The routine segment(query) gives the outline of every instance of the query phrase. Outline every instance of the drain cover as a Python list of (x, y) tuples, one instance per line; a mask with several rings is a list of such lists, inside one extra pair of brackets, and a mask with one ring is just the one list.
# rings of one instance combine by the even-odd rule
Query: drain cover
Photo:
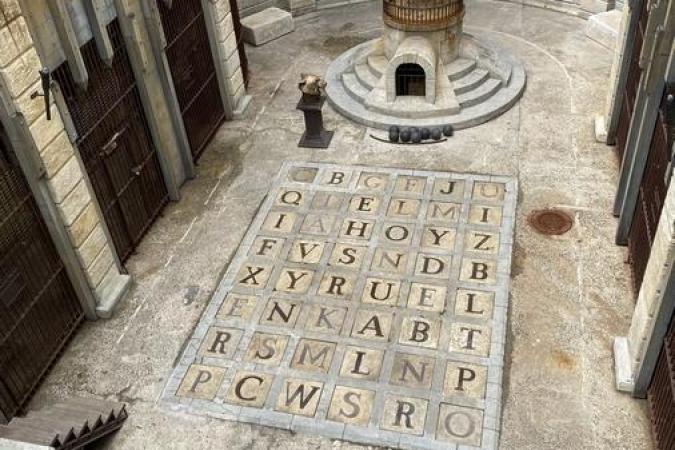
[(536, 210), (531, 213), (528, 218), (529, 223), (540, 233), (546, 235), (561, 235), (569, 231), (573, 225), (573, 219), (566, 213), (562, 211), (550, 209), (543, 210)]

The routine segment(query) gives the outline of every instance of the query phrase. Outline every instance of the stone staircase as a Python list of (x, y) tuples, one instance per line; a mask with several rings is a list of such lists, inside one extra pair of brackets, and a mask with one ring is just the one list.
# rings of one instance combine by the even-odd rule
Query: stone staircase
[(14, 418), (8, 425), (0, 426), (0, 448), (52, 448), (58, 450), (71, 450), (83, 448), (87, 445), (118, 430), (128, 417), (125, 404), (116, 402), (94, 399), (72, 398), (65, 401), (37, 411), (31, 411), (24, 417)]
[(329, 101), (337, 111), (358, 122), (377, 128), (386, 128), (391, 125), (408, 126), (440, 126), (449, 124), (458, 129), (476, 125), (499, 115), (510, 108), (518, 99), (524, 88), (526, 76), (522, 64), (515, 60), (508, 59), (500, 66), (508, 69), (498, 74), (470, 57), (461, 57), (438, 69), (438, 76), (447, 76), (449, 90), (454, 91), (454, 98), (439, 91), (436, 105), (429, 105), (424, 98), (406, 97), (404, 101), (387, 102), (383, 97), (384, 76), (388, 62), (376, 43), (370, 42), (357, 47), (338, 58), (330, 67), (327, 76)]

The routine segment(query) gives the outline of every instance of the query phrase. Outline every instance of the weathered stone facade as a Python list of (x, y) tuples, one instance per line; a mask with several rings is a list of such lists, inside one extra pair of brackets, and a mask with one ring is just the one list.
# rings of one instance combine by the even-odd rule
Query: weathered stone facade
[[(46, 183), (49, 198), (58, 212), (58, 220), (50, 220), (67, 232), (68, 246), (75, 250), (78, 267), (69, 269), (81, 272), (93, 294), (98, 317), (109, 317), (115, 305), (123, 296), (131, 281), (120, 262), (83, 163), (74, 142), (77, 136), (68, 121), (64, 103), (59, 101), (57, 85), (52, 89), (51, 120), (47, 120), (43, 98), (32, 94), (43, 93), (39, 70), (45, 67), (53, 70), (67, 58), (67, 53), (57, 37), (54, 22), (47, 2), (10, 0), (1, 0), (0, 5), (0, 81), (2, 89), (3, 117), (19, 117), (27, 130), (24, 134), (26, 146), (35, 150), (35, 155), (30, 155), (39, 173), (36, 182), (28, 176), (29, 182)], [(192, 158), (180, 142), (182, 120), (170, 106), (170, 91), (162, 81), (171, 78), (162, 72), (167, 70), (155, 56), (158, 49), (152, 45), (152, 27), (147, 26), (153, 11), (143, 1), (94, 0), (105, 24), (118, 15), (154, 144), (157, 148), (163, 177), (171, 198), (177, 201), (181, 184), (191, 176)], [(250, 99), (246, 94), (228, 0), (204, 0), (203, 4), (223, 100), (230, 117), (243, 113)], [(72, 40), (80, 45), (92, 38), (94, 28), (89, 26), (82, 1), (67, 2), (67, 9), (72, 25)]]
[(203, 2), (206, 8), (207, 16), (210, 16), (211, 25), (217, 45), (213, 56), (219, 63), (217, 67), (221, 84), (229, 103), (232, 113), (235, 117), (243, 113), (251, 99), (246, 94), (242, 69), (237, 47), (237, 41), (234, 31), (232, 15), (230, 9), (229, 0), (207, 0)]
[(0, 4), (2, 11), (0, 34), (2, 45), (0, 52), (0, 78), (14, 104), (16, 112), (22, 114), (29, 128), (33, 146), (37, 150), (44, 169), (44, 178), (62, 219), (62, 223), (78, 256), (79, 262), (97, 299), (100, 314), (106, 315), (106, 304), (113, 302), (123, 293), (130, 281), (129, 276), (122, 273), (121, 267), (115, 257), (112, 243), (106, 237), (103, 219), (93, 199), (94, 195), (79, 157), (68, 136), (60, 112), (54, 103), (51, 104), (51, 121), (47, 117), (42, 97), (30, 98), (33, 93), (42, 91), (39, 72), (43, 65), (34, 45), (27, 23), (17, 0), (3, 0)]
[[(649, 172), (649, 158), (663, 94), (666, 84), (675, 81), (675, 66), (673, 37), (675, 20), (672, 10), (675, 4), (672, 0), (657, 2), (644, 0), (647, 4), (635, 2), (625, 8), (620, 29), (607, 104), (607, 119), (596, 120), (596, 127), (609, 143), (617, 142), (618, 127), (627, 127), (621, 172), (615, 206), (615, 212), (619, 219), (616, 243), (626, 244), (637, 216), (635, 210), (642, 207), (638, 195), (643, 179)], [(666, 330), (672, 316), (675, 279), (675, 186), (672, 182), (672, 168), (666, 170), (664, 182), (669, 188), (654, 237), (651, 241), (651, 250), (627, 337), (617, 337), (614, 344), (616, 385), (619, 390), (630, 392), (635, 396), (644, 397), (651, 380)], [(620, 121), (630, 71), (636, 69), (630, 65), (634, 51), (640, 55), (637, 90), (634, 109), (627, 123)], [(637, 28), (643, 9), (650, 11), (642, 48), (633, 48)], [(667, 148), (667, 152), (675, 155), (675, 148)]]

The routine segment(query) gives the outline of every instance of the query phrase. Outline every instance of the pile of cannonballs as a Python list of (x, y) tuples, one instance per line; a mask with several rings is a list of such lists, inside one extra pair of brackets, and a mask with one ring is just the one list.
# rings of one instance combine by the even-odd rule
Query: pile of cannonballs
[(431, 128), (403, 127), (393, 126), (389, 127), (389, 142), (416, 143), (420, 143), (423, 141), (431, 139), (435, 141), (440, 141), (444, 136), (449, 137), (453, 136), (454, 132), (454, 128), (450, 125), (446, 125), (442, 129), (438, 127)]

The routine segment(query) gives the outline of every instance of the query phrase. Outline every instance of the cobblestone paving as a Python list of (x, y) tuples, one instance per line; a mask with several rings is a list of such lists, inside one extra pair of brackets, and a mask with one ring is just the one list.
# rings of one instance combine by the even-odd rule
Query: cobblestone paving
[(164, 391), (162, 402), (165, 407), (369, 444), (406, 448), (452, 449), (468, 447), (497, 448), (503, 359), (513, 227), (517, 188), (514, 178), (478, 175), (294, 162), (285, 164), (238, 250), (233, 262), (201, 319)]

